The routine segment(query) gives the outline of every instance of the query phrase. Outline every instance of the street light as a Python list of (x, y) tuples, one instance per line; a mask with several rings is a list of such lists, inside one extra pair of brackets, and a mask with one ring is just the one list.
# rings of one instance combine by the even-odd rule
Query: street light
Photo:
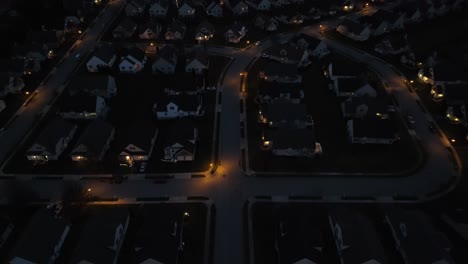
[(457, 142), (456, 141), (456, 140), (452, 138), (451, 141), (453, 143)]
[(90, 192), (93, 190), (90, 188), (88, 188), (87, 191)]
[(412, 80), (410, 80), (410, 83), (414, 83), (414, 81)]
[(26, 91), (25, 94), (28, 95), (29, 95), (29, 91)]

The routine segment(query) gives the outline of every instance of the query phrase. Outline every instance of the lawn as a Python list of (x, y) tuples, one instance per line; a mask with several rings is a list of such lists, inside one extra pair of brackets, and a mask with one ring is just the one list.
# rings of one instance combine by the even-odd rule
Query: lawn
[[(147, 173), (192, 172), (207, 170), (212, 159), (213, 133), (216, 93), (215, 91), (206, 91), (203, 95), (203, 103), (205, 115), (195, 121), (198, 127), (200, 139), (195, 156), (195, 161), (175, 164), (161, 161), (168, 131), (168, 121), (157, 121), (152, 111), (153, 106), (157, 99), (164, 95), (163, 91), (169, 84), (171, 78), (151, 74), (151, 59), (143, 72), (133, 75), (118, 74), (115, 68), (114, 73), (118, 89), (117, 95), (110, 100), (109, 105), (111, 109), (107, 119), (116, 129), (115, 139), (119, 138), (120, 133), (124, 133), (129, 125), (135, 120), (139, 119), (155, 122), (158, 128), (158, 136), (146, 170)], [(34, 166), (25, 158), (25, 153), (50, 119), (54, 117), (60, 103), (60, 97), (48, 114), (5, 167), (5, 171), (9, 173), (58, 174), (128, 173), (137, 171), (137, 165), (130, 169), (124, 169), (120, 167), (117, 158), (121, 150), (121, 143), (116, 140), (112, 142), (110, 148), (101, 162), (97, 163), (85, 163), (81, 164), (71, 161), (69, 154), (88, 122), (89, 121), (73, 121), (79, 127), (73, 139), (58, 161), (51, 161), (43, 165)], [(206, 78), (208, 86), (215, 86), (230, 58), (219, 56), (210, 56), (210, 69)], [(182, 65), (177, 70), (180, 74), (183, 70)], [(86, 71), (84, 65), (79, 71)], [(180, 58), (182, 63), (185, 58)]]
[[(252, 100), (255, 96), (255, 88), (258, 80), (257, 73), (269, 60), (259, 59), (252, 67), (247, 82), (249, 93), (247, 108), (249, 155), (250, 166), (253, 171), (260, 172), (332, 172), (397, 173), (411, 168), (417, 163), (418, 157), (416, 146), (412, 142), (403, 125), (399, 123), (399, 134), (401, 138), (401, 142), (391, 145), (357, 145), (349, 144), (346, 133), (345, 121), (342, 116), (340, 108), (340, 101), (327, 87), (327, 80), (322, 76), (320, 64), (315, 61), (303, 74), (303, 88), (305, 96), (304, 103), (308, 106), (308, 111), (314, 119), (317, 142), (321, 143), (324, 152), (320, 159), (314, 159), (283, 157), (277, 157), (259, 149), (261, 134), (256, 118), (258, 108)], [(379, 85), (376, 89), (382, 89)]]

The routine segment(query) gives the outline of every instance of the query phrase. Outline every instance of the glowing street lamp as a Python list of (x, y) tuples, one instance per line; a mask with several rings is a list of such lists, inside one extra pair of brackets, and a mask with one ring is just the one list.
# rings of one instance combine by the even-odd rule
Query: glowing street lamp
[(82, 31), (80, 30), (77, 32), (80, 34), (82, 34)]
[(414, 83), (414, 81), (412, 80), (410, 80), (410, 83)]
[(88, 187), (87, 192), (91, 192), (92, 190), (93, 189), (89, 188)]
[(453, 143), (457, 142), (456, 141), (456, 140), (452, 138), (451, 141)]
[(25, 94), (28, 95), (30, 94), (29, 91), (26, 91)]

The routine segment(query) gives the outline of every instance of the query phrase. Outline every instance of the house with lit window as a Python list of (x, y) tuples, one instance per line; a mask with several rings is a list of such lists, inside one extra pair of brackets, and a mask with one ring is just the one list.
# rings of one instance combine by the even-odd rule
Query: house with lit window
[(201, 75), (195, 75), (192, 73), (178, 73), (180, 74), (169, 76), (165, 76), (167, 81), (164, 89), (164, 93), (168, 95), (176, 95), (185, 94), (192, 95), (201, 94), (204, 90), (206, 86), (206, 78)]
[(73, 138), (76, 132), (77, 126), (59, 117), (57, 117), (52, 120), (48, 122), (41, 132), (38, 137), (26, 152), (26, 158), (34, 163), (44, 163), (50, 160), (57, 160), (61, 155), (68, 145), (68, 144)]
[(464, 74), (461, 68), (454, 64), (444, 60), (442, 60), (431, 65), (425, 66), (420, 69), (418, 73), (418, 78), (420, 81), (434, 85), (442, 85), (448, 83), (453, 83), (466, 82), (467, 78), (464, 77)]
[(346, 122), (346, 126), (349, 142), (353, 144), (392, 144), (399, 140), (398, 132), (398, 128), (395, 120), (390, 118), (383, 118), (383, 116), (368, 116), (364, 118), (357, 118), (351, 119)]
[(149, 121), (138, 120), (128, 127), (124, 133), (117, 137), (115, 141), (119, 143), (121, 151), (119, 154), (118, 159), (121, 165), (128, 166), (133, 166), (137, 162), (148, 161), (152, 154), (158, 131), (157, 127), (153, 122)]
[(120, 253), (127, 231), (130, 219), (128, 208), (121, 206), (94, 206), (87, 209), (87, 217), (78, 238), (76, 245), (71, 255), (70, 263), (117, 263)]
[(166, 44), (161, 48), (157, 54), (155, 59), (152, 65), (152, 72), (155, 74), (174, 74), (177, 64), (178, 56), (177, 58), (177, 53), (175, 47), (169, 44)]
[(54, 210), (43, 208), (39, 208), (31, 218), (29, 223), (23, 229), (20, 236), (11, 251), (11, 256), (8, 263), (47, 263), (54, 264), (60, 255), (62, 247), (69, 233), (70, 227), (71, 226), (67, 220), (61, 217), (56, 216)]
[(259, 111), (258, 122), (270, 128), (295, 128), (302, 129), (314, 126), (313, 125), (313, 121), (311, 116), (307, 112), (307, 106), (304, 104), (295, 104), (288, 102), (279, 102), (270, 104), (262, 105)]
[(455, 262), (450, 255), (451, 244), (445, 235), (441, 231), (436, 228), (435, 223), (431, 221), (430, 217), (423, 212), (414, 210), (395, 208), (385, 210), (384, 222), (389, 228), (396, 245), (396, 249), (403, 260), (404, 264), (417, 263), (435, 263), (454, 264)]
[(140, 39), (148, 40), (152, 40), (157, 38), (161, 32), (162, 31), (162, 27), (160, 23), (154, 22), (149, 22), (138, 26), (138, 35)]
[(336, 247), (339, 263), (348, 263), (365, 264), (369, 263), (378, 264), (389, 264), (378, 232), (374, 223), (366, 216), (358, 212), (343, 208), (337, 208), (329, 211), (328, 220), (332, 234)]
[(336, 29), (336, 31), (345, 36), (353, 40), (358, 41), (365, 41), (369, 39), (372, 34), (372, 31), (370, 26), (359, 23), (349, 19), (344, 19)]
[(325, 42), (316, 38), (301, 33), (293, 38), (292, 41), (297, 44), (300, 48), (307, 50), (308, 54), (315, 57), (320, 59), (326, 55), (330, 54), (330, 52)]
[(370, 116), (377, 116), (383, 118), (390, 118), (390, 113), (394, 111), (394, 107), (391, 102), (381, 97), (376, 97), (374, 98), (365, 96), (361, 97), (350, 97), (341, 103), (341, 108), (343, 115), (344, 119), (351, 118), (351, 119), (358, 118), (364, 118)]
[(0, 73), (0, 98), (2, 98), (9, 94), (12, 94), (20, 92), (25, 86), (24, 82), (22, 78), (9, 73)]
[(195, 160), (196, 156), (197, 146), (199, 143), (199, 131), (192, 121), (188, 119), (179, 119), (168, 124), (168, 132), (164, 140), (164, 156), (162, 159), (163, 162), (170, 162), (174, 163), (187, 161), (191, 161)]
[(316, 141), (316, 137), (313, 128), (279, 128), (277, 129), (267, 129), (263, 131), (261, 149), (265, 151), (270, 151), (275, 156), (298, 157), (312, 158), (322, 154), (321, 144)]
[(97, 50), (92, 54), (91, 58), (87, 61), (86, 65), (89, 72), (98, 72), (102, 70), (103, 69), (108, 69), (112, 67), (115, 62), (117, 58), (117, 57), (113, 48), (109, 45), (102, 45), (101, 47), (97, 48)]
[(115, 131), (114, 127), (110, 124), (103, 120), (99, 118), (92, 121), (88, 124), (76, 143), (72, 149), (70, 155), (72, 160), (76, 162), (87, 161), (101, 161), (109, 148), (110, 144), (114, 137)]
[(197, 74), (201, 74), (208, 70), (209, 66), (209, 58), (207, 53), (200, 49), (195, 48), (190, 51), (187, 55), (185, 68), (186, 72), (192, 72)]
[(150, 16), (153, 17), (166, 17), (169, 7), (169, 0), (154, 0), (156, 1), (152, 1), (152, 3), (149, 9)]
[(69, 92), (65, 92), (61, 98), (59, 102), (59, 114), (62, 118), (66, 119), (87, 120), (91, 119), (95, 119), (99, 117), (103, 117), (108, 113), (108, 108), (105, 100), (102, 96), (91, 95), (81, 91), (74, 94), (70, 94)]
[(147, 58), (144, 51), (136, 47), (132, 47), (134, 48), (129, 49), (127, 55), (121, 58), (121, 61), (119, 65), (119, 69), (121, 73), (130, 73), (134, 74), (138, 72), (142, 71), (147, 61)]
[(198, 41), (205, 41), (209, 40), (213, 38), (215, 32), (215, 28), (213, 24), (210, 23), (206, 20), (204, 20), (197, 26), (195, 30), (195, 34), (194, 38)]
[(181, 95), (170, 95), (160, 98), (156, 104), (153, 107), (154, 112), (159, 120), (168, 119), (175, 119), (183, 117), (198, 117), (203, 116), (204, 112), (202, 108), (202, 97), (198, 95), (179, 94)]
[(268, 82), (289, 83), (302, 83), (302, 74), (299, 73), (296, 65), (290, 64), (268, 63), (265, 68), (259, 71), (259, 78), (263, 80)]

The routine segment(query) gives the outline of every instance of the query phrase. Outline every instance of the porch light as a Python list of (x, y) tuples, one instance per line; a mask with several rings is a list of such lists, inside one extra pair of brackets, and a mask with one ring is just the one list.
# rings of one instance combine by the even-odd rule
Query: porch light
[(248, 40), (245, 42), (248, 44), (250, 44), (250, 41)]
[(130, 156), (127, 155), (125, 158), (126, 160), (130, 160)]
[(77, 32), (80, 34), (82, 34), (82, 31), (80, 30)]
[(414, 83), (414, 81), (412, 80), (410, 80), (410, 83)]
[(457, 142), (456, 141), (456, 140), (452, 138), (451, 141), (453, 143)]
[(270, 141), (264, 141), (263, 144), (264, 142), (264, 146), (269, 146), (270, 145)]
[(184, 217), (189, 217), (190, 216), (188, 212), (184, 212)]

